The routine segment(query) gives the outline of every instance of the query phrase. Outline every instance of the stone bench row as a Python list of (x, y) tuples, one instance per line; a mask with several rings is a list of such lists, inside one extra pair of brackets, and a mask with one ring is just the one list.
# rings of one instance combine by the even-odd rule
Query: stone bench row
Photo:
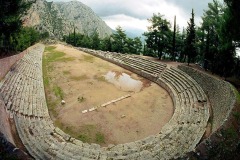
[[(143, 140), (134, 142), (127, 144), (123, 144), (115, 146), (100, 148), (100, 146), (91, 144), (91, 145), (79, 142), (78, 144), (73, 140), (72, 142), (68, 141), (65, 141), (63, 137), (59, 136), (52, 128), (49, 130), (45, 129), (48, 124), (44, 124), (44, 120), (36, 119), (31, 119), (27, 117), (20, 115), (19, 116), (15, 115), (15, 119), (20, 136), (24, 144), (31, 154), (37, 159), (50, 159), (54, 158), (61, 159), (82, 159), (80, 158), (89, 159), (105, 159), (109, 158), (118, 159), (128, 159), (135, 158), (137, 159), (142, 157), (141, 153), (148, 152), (147, 156), (151, 158), (158, 156), (160, 154), (162, 158), (170, 158), (176, 155), (180, 156), (189, 150), (188, 144), (194, 141), (200, 141), (193, 136), (193, 135), (201, 133), (201, 128), (197, 125), (193, 125), (179, 124), (178, 127), (173, 127), (173, 129), (167, 132), (164, 132), (155, 136), (151, 136)], [(175, 146), (179, 146), (178, 150), (175, 149)], [(194, 149), (195, 145), (192, 145), (192, 149)], [(151, 152), (147, 151), (151, 149)]]
[[(193, 125), (197, 127), (189, 127), (189, 131), (195, 133), (195, 130), (199, 131), (194, 134), (190, 134), (194, 136), (193, 140), (194, 139), (195, 139), (194, 144), (197, 144), (202, 137), (206, 129), (207, 123), (209, 116), (209, 104), (205, 98), (203, 101), (202, 97), (206, 97), (204, 93), (201, 89), (201, 88), (196, 87), (197, 84), (186, 74), (182, 73), (177, 74), (175, 73), (179, 71), (176, 69), (170, 68), (172, 69), (166, 69), (164, 73), (161, 76), (158, 81), (161, 81), (167, 85), (171, 88), (172, 96), (173, 101), (174, 99), (175, 106), (175, 110), (173, 116), (166, 126), (164, 126), (163, 130), (160, 132), (162, 132), (171, 126), (176, 126), (176, 130), (180, 124), (181, 124), (189, 126)], [(173, 74), (170, 73), (172, 72)], [(183, 81), (184, 78), (184, 83)]]
[[(172, 90), (176, 91), (174, 95), (176, 96), (174, 97), (177, 101), (175, 106), (176, 106), (175, 112), (174, 115), (169, 124), (173, 125), (174, 126), (179, 126), (179, 124), (194, 125), (197, 127), (191, 129), (191, 127), (190, 126), (191, 131), (193, 131), (197, 130), (197, 131), (193, 139), (194, 144), (196, 145), (198, 143), (202, 136), (205, 131), (207, 120), (208, 122), (209, 114), (209, 105), (206, 98), (205, 94), (196, 82), (187, 75), (184, 73), (174, 68), (172, 68), (164, 72), (164, 73), (161, 78), (165, 83), (170, 84)], [(119, 54), (113, 54), (114, 56), (114, 60), (122, 60), (126, 57), (124, 57)], [(125, 65), (133, 66), (133, 65), (137, 66), (137, 70), (142, 68), (138, 66), (139, 64), (130, 60), (127, 61), (134, 63), (132, 64), (129, 63)], [(97, 53), (93, 51), (89, 51), (95, 54), (97, 54)]]
[[(38, 91), (42, 89), (43, 89), (41, 73), (41, 68), (40, 70), (38, 65), (38, 69), (33, 69), (35, 65), (31, 63), (36, 63), (37, 64), (35, 60), (38, 55), (38, 54), (31, 56), (35, 57), (34, 61), (29, 61), (29, 63), (26, 63), (25, 60), (28, 55), (27, 53), (21, 60), (14, 65), (12, 70), (8, 73), (2, 86), (0, 89), (0, 92), (3, 96), (3, 98), (8, 110), (12, 112), (18, 112), (25, 115), (32, 116), (43, 117), (48, 115), (45, 97), (43, 95), (44, 93)], [(41, 56), (40, 58), (39, 56), (37, 61), (41, 62)], [(42, 63), (37, 63), (40, 64)]]
[(136, 60), (142, 62), (146, 63), (146, 64), (150, 63), (151, 64), (155, 64), (157, 66), (167, 67), (167, 65), (162, 63), (151, 60), (144, 58), (143, 58), (139, 56), (132, 55), (131, 57)]
[(150, 73), (154, 75), (158, 75), (166, 68), (161, 65), (156, 65), (149, 63), (150, 64), (146, 64), (146, 62), (137, 61), (133, 59), (126, 57), (123, 58), (123, 56), (120, 60), (125, 64), (136, 68), (139, 69), (143, 70)]
[(42, 117), (47, 116), (46, 108), (47, 110), (47, 108), (45, 104), (46, 102), (42, 95), (40, 94), (43, 94), (37, 91), (42, 88), (41, 87), (41, 83), (40, 82), (27, 77), (22, 75), (18, 73), (16, 73), (11, 77), (12, 79), (13, 80), (8, 83), (12, 85), (7, 85), (6, 81), (2, 87), (0, 92), (2, 93), (5, 104), (7, 107), (7, 109), (13, 112), (18, 112), (25, 115), (32, 116), (37, 116)]
[(161, 74), (164, 69), (166, 68), (166, 64), (163, 64), (149, 60), (142, 58), (135, 58), (135, 56), (122, 54), (118, 53), (105, 52), (99, 51), (95, 51), (90, 49), (80, 48), (76, 48), (99, 57), (103, 57), (110, 60), (113, 60), (121, 64), (123, 64), (133, 68), (134, 69), (136, 69), (144, 71), (151, 74), (152, 75), (157, 75)]
[[(159, 80), (170, 89), (174, 102), (176, 108), (172, 119), (163, 128), (159, 134), (145, 138), (145, 139), (129, 143), (116, 145), (111, 145), (108, 147), (101, 147), (95, 144), (87, 144), (73, 138), (54, 126), (48, 114), (44, 117), (40, 117), (36, 116), (32, 117), (28, 114), (21, 114), (17, 112), (13, 114), (19, 135), (30, 154), (37, 159), (158, 159), (165, 159), (176, 158), (183, 155), (188, 152), (193, 150), (196, 145), (199, 141), (205, 130), (205, 122), (201, 120), (204, 113), (198, 110), (190, 110), (190, 106), (186, 107), (185, 103), (190, 103), (193, 101), (188, 98), (192, 95), (190, 90), (179, 94), (174, 87), (176, 85), (168, 82), (160, 77)], [(39, 97), (45, 101), (44, 88), (42, 87), (38, 88), (36, 92), (34, 87), (26, 87), (30, 85), (38, 84), (38, 86), (43, 86), (42, 80), (37, 81), (32, 78), (27, 78), (26, 75), (22, 75), (17, 72), (12, 72), (10, 76), (6, 76), (3, 88), (0, 89), (4, 93), (12, 93), (9, 95), (14, 95), (15, 89), (10, 85), (14, 85), (21, 91), (25, 93), (26, 89), (38, 96), (32, 96), (32, 101), (25, 101), (25, 97), (31, 97), (31, 94), (19, 94), (20, 99), (24, 99), (20, 104), (20, 110), (27, 113), (31, 112), (31, 107), (28, 106), (35, 103)], [(37, 108), (41, 108), (48, 113), (45, 102), (43, 107), (38, 103), (36, 103)], [(32, 55), (36, 54), (36, 56), (41, 55), (41, 51), (42, 46), (39, 47), (39, 52), (30, 52)], [(25, 77), (24, 82), (17, 80), (19, 76)], [(31, 62), (41, 64), (41, 58)], [(107, 56), (108, 53), (101, 53), (102, 55)], [(13, 75), (16, 75), (15, 80), (12, 80)], [(25, 63), (31, 66), (32, 63)], [(35, 78), (41, 78), (41, 73), (40, 76)], [(27, 72), (25, 73), (29, 74), (32, 72)], [(5, 102), (10, 100), (9, 98)]]
[(84, 48), (76, 48), (82, 50), (86, 52), (91, 52), (91, 53), (96, 55), (98, 54), (105, 57), (111, 57), (117, 59), (124, 57), (125, 57), (130, 60), (131, 59), (132, 59), (139, 62), (146, 64), (153, 65), (156, 67), (161, 67), (161, 66), (165, 68), (167, 65), (144, 58), (140, 57), (140, 56), (128, 54), (124, 54), (113, 52), (111, 52), (97, 51), (93, 50)]

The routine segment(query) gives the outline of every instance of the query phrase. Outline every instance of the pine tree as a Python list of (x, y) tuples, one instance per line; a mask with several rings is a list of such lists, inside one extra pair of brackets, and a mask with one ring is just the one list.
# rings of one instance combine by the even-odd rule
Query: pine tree
[(76, 36), (75, 25), (74, 27), (74, 34), (73, 32), (74, 36), (74, 46), (76, 46)]
[(164, 18), (160, 13), (156, 14), (153, 14), (153, 17), (148, 20), (151, 24), (152, 25), (148, 28), (148, 32), (145, 32), (144, 35), (146, 38), (146, 44), (148, 49), (150, 49), (154, 56), (157, 56), (160, 60), (165, 52), (166, 53), (172, 52), (170, 50), (169, 43), (170, 45), (172, 40), (171, 38), (171, 34), (170, 25), (169, 21)]
[(176, 57), (175, 53), (176, 47), (176, 15), (174, 18), (174, 30), (173, 35), (172, 48), (172, 60), (175, 60), (175, 55)]
[(196, 32), (194, 20), (194, 11), (192, 8), (192, 17), (190, 18), (190, 22), (188, 22), (187, 32), (186, 43), (185, 52), (187, 53), (188, 57), (188, 66), (190, 62), (194, 62), (196, 55), (197, 57), (196, 41)]
[(226, 11), (225, 12), (225, 19), (226, 21), (225, 26), (228, 30), (228, 34), (231, 35), (236, 43), (237, 43), (236, 46), (240, 47), (240, 18), (240, 1), (238, 0), (224, 0), (228, 7)]

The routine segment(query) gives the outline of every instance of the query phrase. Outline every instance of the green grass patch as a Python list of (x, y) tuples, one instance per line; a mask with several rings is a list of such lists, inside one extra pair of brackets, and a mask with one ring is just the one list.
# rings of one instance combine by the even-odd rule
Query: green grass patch
[(76, 59), (73, 57), (62, 57), (64, 58), (60, 58), (55, 61), (63, 62), (67, 62), (74, 61)]
[[(51, 85), (51, 79), (50, 75), (54, 70), (53, 64), (49, 62), (52, 62), (65, 55), (65, 53), (55, 51), (56, 47), (52, 46), (47, 46), (46, 48), (45, 46), (45, 51), (43, 57), (43, 78), (44, 86), (45, 90), (46, 98), (48, 109), (50, 113), (53, 117), (57, 117), (57, 110), (56, 110), (60, 103), (59, 99), (63, 99), (64, 95), (64, 94), (61, 88), (57, 86)], [(52, 96), (53, 93), (56, 97)]]
[(45, 51), (51, 52), (52, 51), (57, 48), (54, 46), (47, 46), (46, 48), (45, 46)]
[(52, 51), (52, 52), (47, 54), (47, 61), (50, 62), (54, 62), (58, 60), (60, 58), (66, 55), (64, 54), (66, 53), (57, 51)]
[(61, 128), (65, 128), (64, 127), (63, 123), (59, 120), (55, 120), (54, 123), (55, 126), (61, 129)]
[(84, 143), (89, 142), (91, 140), (89, 136), (84, 134), (80, 134), (78, 137), (78, 139), (82, 141)]
[(88, 55), (84, 55), (84, 61), (86, 61), (92, 63), (94, 62), (95, 57)]
[(63, 71), (64, 76), (65, 75), (67, 75), (71, 74), (70, 71)]
[(87, 76), (88, 75), (83, 75), (79, 76), (71, 76), (70, 79), (76, 81), (81, 81), (89, 79)]
[(59, 102), (58, 100), (53, 100), (52, 97), (48, 96), (46, 98), (47, 106), (49, 111), (52, 116), (57, 117), (58, 115), (57, 111), (56, 110), (56, 106), (58, 106)]
[(105, 138), (103, 134), (99, 132), (97, 133), (96, 134), (95, 139), (96, 143), (101, 144), (105, 143)]
[(99, 127), (96, 125), (87, 124), (83, 126), (82, 125), (80, 132), (77, 137), (80, 140), (85, 143), (91, 143), (104, 144), (105, 142), (105, 137), (103, 133), (99, 132)]
[(54, 86), (53, 89), (53, 91), (56, 97), (58, 97), (62, 99), (64, 98), (64, 94), (62, 89), (58, 86)]
[(235, 88), (235, 92), (237, 97), (237, 102), (240, 103), (240, 94)]
[(236, 88), (232, 85), (231, 86), (235, 93), (237, 99), (237, 103), (240, 104), (240, 94)]
[(78, 128), (71, 126), (67, 126), (64, 124), (59, 120), (55, 120), (54, 123), (55, 126), (63, 130), (64, 132), (77, 139), (80, 140), (85, 143), (89, 143), (104, 144), (105, 142), (105, 137), (103, 133), (99, 132), (99, 127), (97, 125), (87, 124), (84, 125), (79, 128)]
[(46, 54), (46, 58), (47, 62), (54, 62), (58, 60), (62, 57), (66, 55), (64, 52), (56, 51), (55, 49), (57, 48), (53, 46), (49, 46), (45, 48), (45, 52), (48, 52)]
[(42, 63), (43, 69), (43, 82), (45, 87), (47, 87), (49, 84), (49, 79), (47, 69), (47, 60), (45, 55), (44, 54)]
[(96, 80), (102, 82), (107, 82), (104, 76), (99, 76), (95, 75), (94, 78)]

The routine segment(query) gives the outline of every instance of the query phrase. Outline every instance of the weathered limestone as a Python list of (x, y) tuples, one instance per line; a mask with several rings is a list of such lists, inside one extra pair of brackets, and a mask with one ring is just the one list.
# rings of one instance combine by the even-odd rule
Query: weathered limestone
[(6, 108), (13, 116), (20, 138), (30, 154), (36, 159), (115, 159), (168, 159), (182, 157), (188, 152), (193, 151), (204, 134), (209, 116), (209, 104), (203, 91), (193, 79), (183, 72), (174, 68), (167, 69), (166, 65), (135, 56), (84, 49), (83, 50), (93, 55), (109, 61), (132, 71), (157, 83), (168, 91), (174, 102), (175, 110), (173, 117), (163, 128), (159, 134), (137, 141), (129, 143), (116, 145), (111, 145), (107, 147), (101, 147), (96, 144), (87, 144), (73, 138), (58, 128), (53, 125), (48, 113), (44, 90), (42, 75), (42, 54), (44, 49), (43, 45), (39, 44), (34, 47), (17, 63), (13, 67), (3, 81), (3, 85), (0, 89)]
[(212, 106), (213, 114), (212, 120), (213, 120), (212, 124), (212, 128), (213, 132), (217, 131), (218, 128), (223, 125), (227, 118), (231, 112), (236, 100), (235, 94), (233, 89), (229, 83), (218, 79), (210, 75), (205, 74), (198, 71), (192, 68), (185, 66), (181, 65), (183, 66), (179, 66), (179, 70), (180, 69), (190, 75), (194, 80), (198, 82), (202, 89), (207, 93)]

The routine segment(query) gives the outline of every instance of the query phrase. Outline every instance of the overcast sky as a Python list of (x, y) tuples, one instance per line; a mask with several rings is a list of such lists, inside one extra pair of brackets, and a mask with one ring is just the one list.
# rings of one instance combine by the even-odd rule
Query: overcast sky
[[(163, 15), (173, 24), (174, 15), (178, 16), (177, 17), (177, 23), (180, 28), (187, 26), (187, 22), (191, 16), (191, 9), (193, 8), (195, 12), (195, 21), (197, 25), (200, 23), (202, 14), (203, 14), (203, 10), (208, 8), (208, 3), (213, 1), (211, 0), (78, 0), (80, 1), (88, 6), (94, 10), (96, 14), (100, 16), (113, 30), (119, 25), (125, 30), (132, 32), (142, 32), (147, 31), (147, 26), (151, 25), (146, 20), (152, 17), (153, 13), (159, 13)], [(71, 1), (69, 0), (52, 0), (55, 1)]]

